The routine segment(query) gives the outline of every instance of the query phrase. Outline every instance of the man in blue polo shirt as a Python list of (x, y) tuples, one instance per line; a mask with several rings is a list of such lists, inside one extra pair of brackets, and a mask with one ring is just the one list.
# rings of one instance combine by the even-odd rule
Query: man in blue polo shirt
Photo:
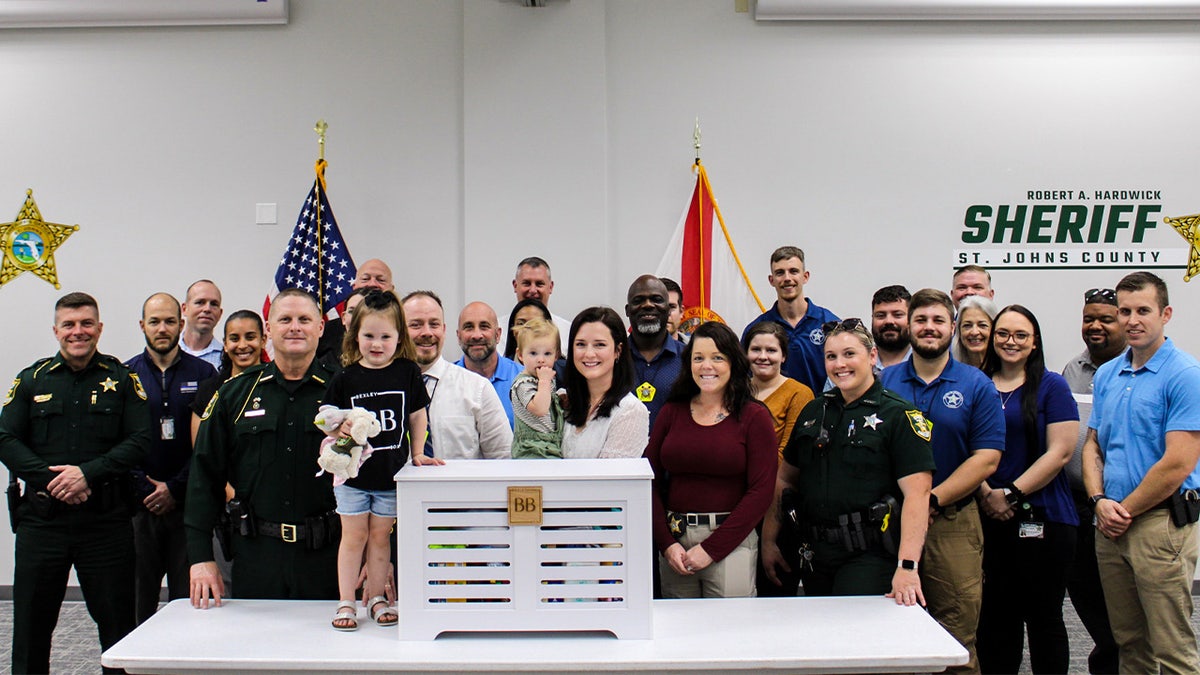
[(804, 286), (809, 280), (810, 272), (806, 270), (803, 250), (793, 246), (782, 246), (771, 254), (771, 271), (769, 282), (777, 294), (777, 300), (769, 310), (747, 325), (742, 335), (743, 339), (750, 327), (762, 321), (773, 321), (784, 326), (789, 335), (788, 354), (782, 368), (783, 374), (804, 384), (816, 393), (825, 390), (826, 376), (823, 351), (824, 335), (822, 327), (825, 323), (838, 320), (837, 316), (828, 310), (817, 305), (804, 295)]
[(1005, 443), (1005, 428), (999, 394), (990, 379), (979, 370), (951, 359), (948, 351), (953, 336), (953, 305), (946, 293), (933, 289), (922, 289), (909, 300), (909, 325), (912, 354), (907, 361), (885, 369), (881, 378), (885, 387), (913, 403), (922, 414), (913, 416), (914, 424), (928, 419), (933, 429), (913, 427), (931, 439), (936, 466), (930, 498), (931, 518), (921, 563), (921, 583), (930, 614), (969, 651), (969, 663), (946, 672), (980, 672), (974, 644), (982, 601), (982, 527), (974, 496), (981, 483), (997, 469)]
[(1196, 638), (1190, 620), (1193, 609), (1191, 590), (1198, 554), (1197, 515), (1200, 511), (1200, 469), (1200, 364), (1165, 337), (1164, 329), (1172, 314), (1164, 281), (1150, 272), (1136, 272), (1126, 276), (1116, 287), (1119, 320), (1130, 349), (1099, 367), (1093, 381), (1093, 406), (1083, 451), (1083, 477), (1095, 515), (1097, 561), (1114, 638), (1119, 646), (1119, 668), (1123, 672), (1200, 673)]
[(133, 516), (135, 555), (135, 602), (137, 622), (142, 623), (156, 612), (163, 576), (167, 578), (168, 596), (171, 600), (189, 597), (189, 569), (183, 520), (183, 509), (193, 447), (190, 434), (191, 408), (200, 382), (217, 374), (212, 365), (198, 357), (182, 352), (179, 339), (184, 326), (179, 302), (167, 293), (155, 293), (144, 302), (140, 324), (146, 343), (145, 350), (124, 363), (140, 378), (146, 392), (151, 424), (152, 440), (145, 462), (132, 472), (135, 494), (140, 502)]
[(637, 278), (628, 289), (625, 312), (630, 324), (630, 334), (628, 344), (635, 370), (635, 380), (634, 393), (650, 411), (649, 423), (652, 428), (658, 412), (666, 401), (668, 394), (682, 367), (681, 357), (684, 347), (683, 343), (669, 335), (668, 326), (670, 296), (666, 284), (654, 275), (644, 275)]
[(520, 364), (498, 353), (498, 344), (503, 330), (498, 321), (495, 311), (484, 302), (471, 302), (460, 313), (458, 327), (456, 332), (463, 355), (455, 364), (482, 376), (490, 382), (495, 390), (507, 415), (509, 427), (513, 427), (513, 413), (510, 392), (514, 379), (524, 370)]

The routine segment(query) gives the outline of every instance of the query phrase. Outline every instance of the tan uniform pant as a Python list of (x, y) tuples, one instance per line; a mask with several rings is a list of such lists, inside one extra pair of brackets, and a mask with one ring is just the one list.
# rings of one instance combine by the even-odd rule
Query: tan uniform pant
[(975, 644), (982, 602), (982, 581), (983, 533), (977, 505), (973, 502), (958, 510), (950, 506), (944, 515), (936, 515), (929, 527), (919, 569), (922, 587), (929, 612), (947, 631), (968, 650), (969, 659), (966, 665), (947, 668), (946, 672), (961, 673), (980, 673)]
[[(752, 530), (749, 535), (725, 558), (689, 576), (680, 575), (674, 571), (664, 557), (659, 556), (659, 565), (661, 573), (661, 590), (664, 598), (699, 598), (754, 597), (756, 593), (755, 581), (758, 545), (758, 535)], [(686, 550), (706, 540), (715, 529), (705, 525), (688, 526), (679, 542)]]
[(1099, 534), (1096, 538), (1096, 555), (1113, 635), (1119, 647), (1119, 668), (1122, 673), (1159, 673), (1191, 674), (1200, 673), (1196, 636), (1190, 623), (1193, 607), (1191, 589), (1198, 556), (1198, 525), (1193, 523), (1181, 528), (1174, 525), (1167, 509), (1154, 509), (1135, 518), (1126, 533), (1113, 541)]

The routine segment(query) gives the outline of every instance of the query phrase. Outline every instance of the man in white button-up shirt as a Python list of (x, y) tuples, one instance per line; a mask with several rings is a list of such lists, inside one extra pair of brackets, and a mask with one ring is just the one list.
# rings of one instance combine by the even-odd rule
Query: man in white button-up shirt
[(496, 392), (488, 380), (442, 358), (445, 329), (444, 313), (440, 298), (431, 291), (415, 291), (405, 296), (402, 303), (409, 334), (416, 346), (417, 358), (431, 402), (428, 409), (429, 423), (429, 442), (435, 456), (444, 459), (488, 459), (511, 458), (512, 433), (507, 416)]

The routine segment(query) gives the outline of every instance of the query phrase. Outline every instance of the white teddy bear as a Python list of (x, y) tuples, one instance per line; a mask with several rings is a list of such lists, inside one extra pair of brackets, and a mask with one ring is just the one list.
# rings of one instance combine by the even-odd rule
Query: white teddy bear
[(331, 405), (322, 405), (319, 410), (314, 422), (316, 426), (326, 433), (334, 433), (346, 422), (350, 423), (349, 432), (350, 436), (346, 438), (331, 436), (323, 440), (317, 462), (322, 469), (317, 475), (328, 472), (334, 476), (334, 485), (341, 485), (348, 479), (357, 477), (360, 468), (374, 451), (366, 440), (380, 434), (381, 426), (374, 412), (358, 407), (347, 410), (337, 408)]

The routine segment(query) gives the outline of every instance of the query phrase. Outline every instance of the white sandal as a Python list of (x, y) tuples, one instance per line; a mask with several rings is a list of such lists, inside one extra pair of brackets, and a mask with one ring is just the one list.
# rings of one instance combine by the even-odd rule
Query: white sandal
[[(382, 595), (372, 597), (369, 601), (370, 612), (373, 620), (380, 626), (392, 626), (398, 624), (398, 614), (395, 609), (390, 606), (386, 597)], [(391, 618), (380, 618), (389, 614)], [(381, 605), (382, 609), (376, 609)]]
[[(343, 601), (338, 604), (336, 612), (331, 624), (334, 629), (340, 631), (349, 632), (358, 630), (357, 609), (356, 603), (352, 601)], [(350, 623), (343, 625), (339, 625), (339, 622), (349, 621)]]

